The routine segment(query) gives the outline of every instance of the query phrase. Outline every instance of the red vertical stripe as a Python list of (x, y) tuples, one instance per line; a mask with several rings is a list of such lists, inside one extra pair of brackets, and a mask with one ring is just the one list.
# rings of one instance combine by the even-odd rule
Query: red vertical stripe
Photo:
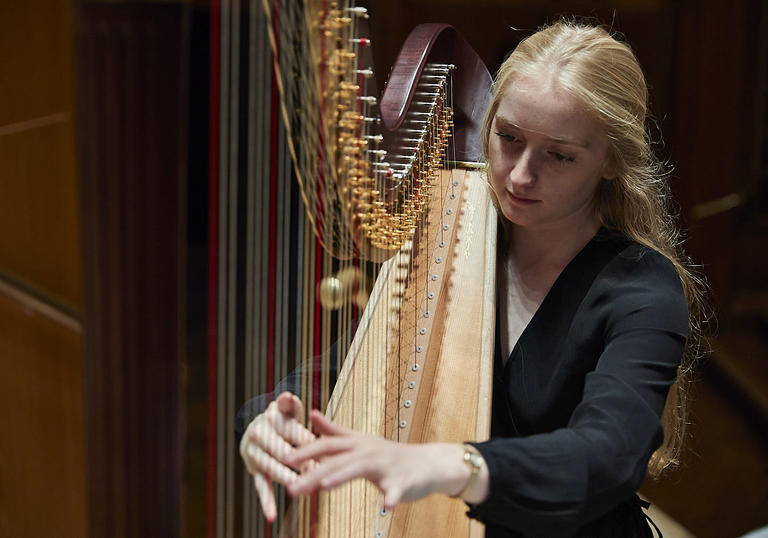
[(219, 122), (218, 112), (219, 108), (219, 28), (220, 7), (218, 0), (211, 0), (210, 15), (210, 50), (209, 127), (209, 225), (208, 278), (208, 319), (207, 327), (208, 341), (207, 355), (208, 377), (207, 458), (207, 537), (214, 538), (216, 529), (216, 435), (217, 325), (217, 288), (218, 232), (218, 206)]

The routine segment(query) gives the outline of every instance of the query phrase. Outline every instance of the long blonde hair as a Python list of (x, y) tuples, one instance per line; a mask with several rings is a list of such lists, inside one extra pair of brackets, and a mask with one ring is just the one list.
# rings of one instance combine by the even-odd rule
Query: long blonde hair
[(483, 128), (483, 152), (488, 164), (490, 128), (500, 101), (511, 81), (522, 76), (534, 76), (544, 70), (553, 70), (561, 88), (582, 99), (609, 139), (608, 163), (617, 174), (615, 178), (601, 181), (594, 195), (593, 208), (603, 226), (660, 252), (674, 264), (681, 281), (689, 308), (689, 324), (686, 344), (676, 380), (669, 393), (662, 416), (664, 439), (649, 461), (648, 473), (657, 478), (665, 469), (678, 464), (687, 424), (687, 409), (694, 362), (708, 349), (702, 327), (709, 313), (705, 298), (706, 285), (682, 251), (680, 234), (672, 212), (667, 169), (654, 154), (646, 126), (648, 91), (642, 70), (631, 48), (613, 37), (602, 27), (561, 20), (524, 39), (503, 63), (496, 77), (491, 104), (486, 113)]

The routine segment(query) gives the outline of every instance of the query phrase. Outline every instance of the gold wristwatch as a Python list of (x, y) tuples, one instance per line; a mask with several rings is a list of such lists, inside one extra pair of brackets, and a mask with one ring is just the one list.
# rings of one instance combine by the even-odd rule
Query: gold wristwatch
[(477, 450), (474, 446), (466, 444), (463, 445), (464, 449), (463, 460), (467, 465), (470, 468), (471, 474), (464, 488), (456, 495), (453, 497), (463, 499), (466, 494), (471, 490), (475, 483), (479, 474), (479, 472), (484, 462), (482, 455)]

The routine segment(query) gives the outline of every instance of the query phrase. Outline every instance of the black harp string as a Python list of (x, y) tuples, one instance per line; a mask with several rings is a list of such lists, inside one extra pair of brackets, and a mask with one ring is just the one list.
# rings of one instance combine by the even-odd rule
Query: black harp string
[(230, 329), (233, 320), (230, 309), (230, 269), (234, 264), (231, 258), (229, 216), (230, 188), (229, 163), (227, 146), (229, 131), (229, 73), (230, 3), (226, 0), (221, 2), (220, 34), (219, 125), (219, 176), (218, 267), (218, 279), (217, 376), (217, 436), (216, 531), (217, 537), (231, 536), (232, 532), (232, 520), (229, 508), (233, 505), (231, 468), (229, 455), (231, 446), (226, 426), (229, 422), (229, 395), (232, 390), (229, 373), (232, 361), (232, 351)]

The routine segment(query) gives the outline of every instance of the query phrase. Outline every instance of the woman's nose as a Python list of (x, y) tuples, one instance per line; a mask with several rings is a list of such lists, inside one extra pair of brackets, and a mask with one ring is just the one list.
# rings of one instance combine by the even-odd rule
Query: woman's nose
[(510, 171), (509, 178), (510, 184), (525, 187), (532, 185), (536, 180), (537, 175), (533, 156), (531, 152), (526, 148), (520, 155)]

